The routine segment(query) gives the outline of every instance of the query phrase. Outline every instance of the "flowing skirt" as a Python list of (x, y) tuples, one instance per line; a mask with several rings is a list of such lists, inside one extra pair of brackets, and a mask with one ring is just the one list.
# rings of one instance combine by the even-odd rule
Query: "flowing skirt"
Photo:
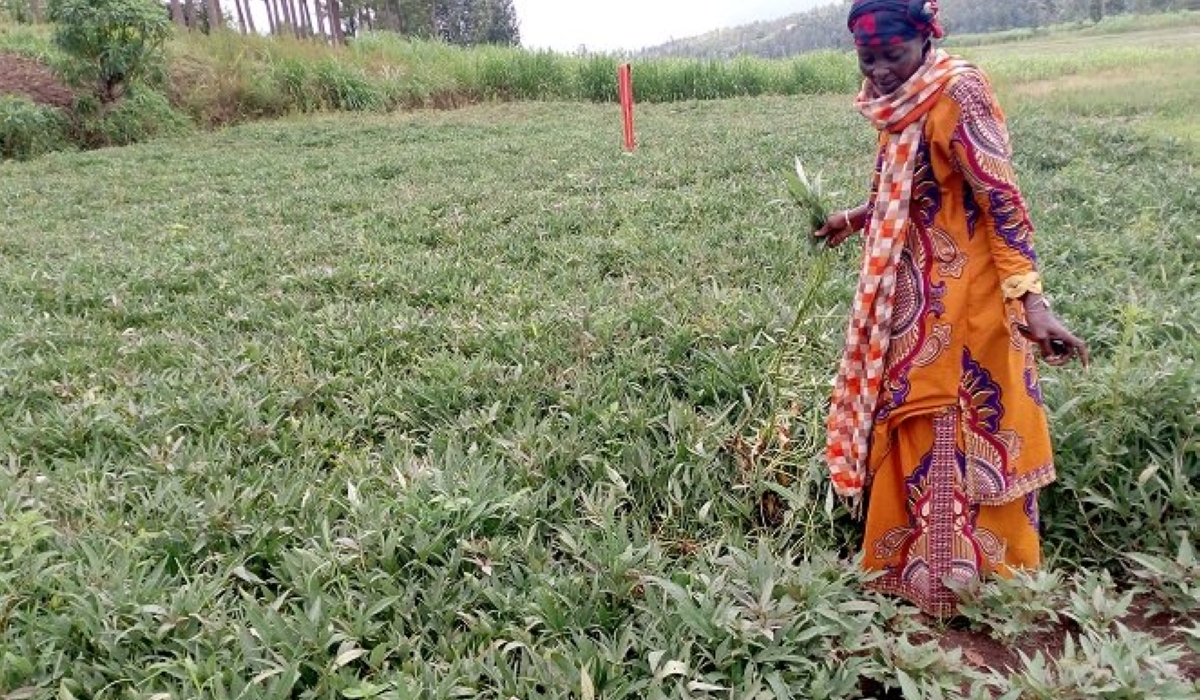
[(887, 454), (873, 475), (869, 494), (864, 545), (864, 565), (868, 570), (885, 572), (870, 584), (874, 589), (899, 595), (934, 617), (950, 617), (957, 612), (958, 597), (953, 589), (970, 585), (990, 575), (1009, 576), (1014, 569), (1036, 569), (1041, 561), (1036, 490), (1006, 504), (991, 506), (971, 504), (963, 487), (966, 467), (957, 407), (948, 407), (937, 412), (905, 418), (894, 430)]

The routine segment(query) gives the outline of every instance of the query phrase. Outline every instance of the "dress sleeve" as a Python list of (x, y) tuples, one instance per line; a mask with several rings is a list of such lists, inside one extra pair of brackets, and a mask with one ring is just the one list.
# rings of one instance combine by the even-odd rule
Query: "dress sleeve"
[(954, 165), (962, 172), (969, 187), (967, 207), (969, 223), (974, 229), (977, 222), (970, 219), (986, 218), (995, 232), (988, 241), (998, 271), (1004, 297), (1014, 299), (1030, 291), (1041, 292), (1041, 283), (1034, 246), (1034, 229), (1018, 185), (1012, 162), (1011, 146), (1003, 114), (995, 100), (990, 86), (981, 74), (971, 73), (959, 77), (948, 89), (948, 95), (959, 105), (959, 116), (951, 142)]

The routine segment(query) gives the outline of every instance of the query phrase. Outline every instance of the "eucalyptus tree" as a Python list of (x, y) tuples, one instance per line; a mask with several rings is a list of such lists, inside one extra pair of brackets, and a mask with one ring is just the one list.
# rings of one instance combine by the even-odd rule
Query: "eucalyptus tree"
[[(433, 38), (460, 45), (489, 44), (519, 45), (519, 26), (513, 0), (233, 0), (232, 17), (241, 33), (257, 33), (255, 15), (266, 20), (263, 30), (272, 35), (290, 33), (297, 37), (317, 37), (336, 43), (343, 43), (347, 34), (353, 36), (366, 31), (388, 31), (410, 37)], [(171, 19), (182, 28), (220, 29), (226, 22), (221, 0), (158, 0), (169, 5)], [(37, 2), (41, 0), (9, 0), (23, 2)]]
[(220, 0), (206, 0), (205, 5), (207, 13), (207, 26), (210, 32), (221, 29), (223, 25), (223, 18), (222, 9), (220, 4)]
[(339, 44), (344, 42), (343, 27), (343, 20), (341, 12), (341, 5), (340, 0), (328, 0), (327, 6), (328, 10), (329, 22), (332, 39), (335, 44)]

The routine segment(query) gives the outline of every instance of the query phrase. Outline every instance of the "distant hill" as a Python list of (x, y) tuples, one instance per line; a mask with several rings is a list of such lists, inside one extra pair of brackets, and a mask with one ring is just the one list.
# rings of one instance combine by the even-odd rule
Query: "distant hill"
[[(643, 58), (674, 57), (723, 59), (744, 55), (771, 58), (780, 58), (821, 49), (850, 49), (851, 45), (845, 23), (852, 0), (843, 0), (822, 7), (772, 20), (716, 30), (702, 35), (675, 40), (639, 51), (636, 55)], [(1097, 21), (1109, 15), (1134, 13), (1144, 14), (1184, 10), (1200, 10), (1200, 0), (941, 0), (943, 22), (950, 35), (977, 34), (1082, 21)]]
[(845, 20), (850, 2), (840, 2), (831, 5), (773, 20), (761, 21), (735, 27), (720, 29), (693, 37), (676, 39), (661, 45), (644, 49), (637, 54), (642, 57), (730, 58), (742, 55), (776, 58), (822, 49), (851, 47), (845, 28)]

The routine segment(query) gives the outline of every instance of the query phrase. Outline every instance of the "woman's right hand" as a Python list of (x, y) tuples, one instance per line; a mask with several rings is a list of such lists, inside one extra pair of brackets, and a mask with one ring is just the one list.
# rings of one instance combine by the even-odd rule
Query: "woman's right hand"
[(825, 241), (828, 247), (837, 247), (857, 231), (855, 224), (855, 210), (845, 210), (836, 212), (830, 215), (822, 226), (814, 232), (814, 236)]
[(1060, 366), (1066, 364), (1071, 358), (1078, 358), (1085, 368), (1089, 366), (1089, 353), (1086, 343), (1069, 331), (1057, 316), (1049, 310), (1049, 305), (1040, 294), (1029, 292), (1022, 298), (1026, 321), (1021, 332), (1037, 346), (1043, 360), (1049, 365)]

